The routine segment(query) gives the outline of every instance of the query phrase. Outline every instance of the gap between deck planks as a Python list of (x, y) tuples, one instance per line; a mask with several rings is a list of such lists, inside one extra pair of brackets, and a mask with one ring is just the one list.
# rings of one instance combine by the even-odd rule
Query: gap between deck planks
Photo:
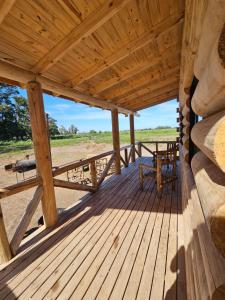
[(182, 223), (182, 217), (180, 213), (180, 200), (179, 183), (176, 184), (176, 190), (172, 192), (171, 187), (165, 188), (161, 199), (157, 197), (154, 181), (146, 181), (144, 191), (139, 190), (138, 162), (124, 169), (122, 175), (112, 177), (96, 194), (84, 196), (90, 199), (73, 214), (71, 218), (42, 239), (36, 246), (31, 246), (18, 258), (18, 262), (14, 260), (13, 267), (9, 265), (0, 274), (1, 281), (0, 286), (0, 299), (50, 299), (169, 299), (185, 299), (185, 273), (181, 249), (183, 248), (182, 236), (178, 237), (179, 228)]

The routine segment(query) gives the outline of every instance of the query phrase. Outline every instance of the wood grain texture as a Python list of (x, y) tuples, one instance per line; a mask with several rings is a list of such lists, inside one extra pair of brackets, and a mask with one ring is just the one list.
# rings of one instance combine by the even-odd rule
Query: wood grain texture
[(36, 79), (36, 80), (42, 84), (42, 88), (47, 91), (55, 93), (61, 97), (65, 97), (74, 101), (77, 102), (87, 103), (94, 106), (98, 106), (107, 109), (118, 108), (121, 113), (129, 114), (134, 112), (122, 108), (120, 109), (117, 105), (111, 104), (109, 102), (101, 100), (86, 94), (82, 94), (69, 87), (68, 87), (55, 81), (50, 80), (42, 76), (37, 76), (33, 73), (11, 65), (4, 62), (0, 62), (0, 73), (2, 77), (5, 77), (20, 83), (27, 85), (29, 81)]
[[(204, 72), (201, 77), (193, 97), (192, 103), (192, 107), (196, 114), (203, 116), (208, 116), (220, 111), (225, 108), (224, 100), (225, 94), (225, 57), (224, 53), (225, 33), (225, 23), (219, 22), (223, 24), (221, 24), (220, 31), (212, 48), (210, 54), (204, 69)], [(225, 17), (225, 7), (223, 8), (224, 13), (223, 22)]]
[(35, 212), (43, 195), (43, 190), (42, 186), (38, 186), (36, 190), (33, 197), (29, 203), (24, 213), (16, 230), (10, 243), (11, 250), (14, 256), (16, 253), (23, 238), (26, 231)]
[[(179, 277), (181, 273), (185, 272), (184, 265), (178, 264), (183, 269), (177, 269), (178, 252), (180, 261), (183, 255), (180, 250), (184, 245), (177, 243), (177, 232), (180, 232), (180, 226), (177, 221), (178, 215), (178, 202), (180, 198), (178, 192), (179, 184), (174, 192), (169, 188), (159, 199), (156, 195), (156, 189), (153, 181), (146, 182), (144, 192), (140, 191), (137, 176), (138, 164), (132, 164), (127, 168), (123, 168), (121, 176), (114, 176), (105, 182), (104, 186), (95, 193), (85, 196), (86, 201), (77, 209), (71, 208), (69, 218), (38, 242), (18, 255), (17, 259), (7, 265), (0, 273), (1, 284), (0, 289), (0, 298), (45, 299), (67, 298), (86, 299), (108, 299), (112, 294), (112, 299), (153, 299), (158, 298), (179, 299), (183, 294), (185, 300), (186, 292)], [(182, 293), (177, 293), (176, 289), (182, 289)], [(143, 162), (149, 158), (142, 158)]]
[(79, 25), (75, 28), (57, 44), (52, 48), (50, 52), (41, 59), (31, 70), (35, 73), (41, 73), (46, 70), (55, 63), (62, 57), (70, 50), (74, 47), (83, 39), (95, 31), (106, 22), (115, 14), (131, 0), (127, 0), (117, 1), (107, 0), (101, 8), (94, 12), (89, 16)]
[(0, 6), (0, 24), (2, 23), (7, 15), (10, 11), (12, 7), (15, 2), (15, 0), (2, 0), (2, 2)]
[(191, 136), (193, 141), (202, 152), (215, 164), (223, 171), (225, 171), (225, 115), (225, 111), (221, 111), (221, 112), (203, 119), (203, 120), (197, 123), (193, 128), (191, 132)]
[(1, 205), (0, 206), (0, 264), (2, 264), (8, 261), (12, 258), (12, 254), (9, 243), (5, 227), (3, 215)]
[(129, 118), (130, 126), (130, 143), (133, 147), (131, 157), (131, 161), (134, 162), (135, 162), (135, 150), (134, 152), (135, 144), (135, 136), (134, 121), (134, 116), (132, 115), (131, 114)]
[[(9, 10), (0, 26), (0, 63), (10, 63), (10, 65), (1, 65), (0, 81), (16, 84), (23, 87), (32, 79), (41, 82), (44, 91), (57, 96), (103, 108), (109, 109), (118, 108), (119, 112), (128, 114), (156, 103), (151, 99), (144, 104), (139, 100), (133, 107), (130, 101), (128, 111), (125, 103), (118, 107), (116, 97), (122, 98), (126, 93), (133, 94), (133, 89), (150, 82), (149, 87), (152, 91), (158, 83), (157, 77), (166, 84), (168, 77), (164, 74), (167, 69), (178, 78), (179, 74), (184, 8), (183, 1), (177, 0), (166, 3), (156, 0), (151, 3), (147, 1), (123, 0), (86, 1), (82, 0), (77, 3), (61, 0), (57, 2), (51, 0), (42, 2), (27, 0), (23, 1), (16, 1)], [(173, 96), (166, 93), (157, 96), (158, 104), (168, 100)], [(153, 65), (158, 61), (158, 66)], [(8, 1), (4, 1), (9, 7)], [(151, 69), (155, 69), (153, 75)], [(178, 91), (178, 81), (176, 87)]]
[(53, 180), (52, 171), (52, 166), (51, 157), (48, 139), (48, 135), (47, 131), (43, 100), (42, 91), (40, 83), (32, 81), (27, 84), (28, 102), (30, 120), (32, 132), (32, 136), (37, 167), (38, 173), (41, 178), (42, 182), (43, 189), (42, 206), (45, 223), (47, 227), (55, 225), (57, 221), (56, 201), (55, 196)]
[(120, 174), (121, 170), (120, 163), (120, 139), (119, 126), (118, 111), (117, 109), (113, 109), (111, 112), (112, 126), (112, 133), (113, 143), (113, 147), (115, 154), (115, 162), (116, 174)]
[[(212, 199), (213, 195), (209, 196), (209, 184), (208, 180), (202, 182), (204, 170), (206, 166), (208, 175), (213, 174), (213, 172), (208, 172), (213, 165), (210, 161), (210, 166), (208, 166), (206, 161), (202, 165), (202, 154), (199, 152), (193, 159), (193, 164), (195, 179), (194, 178), (189, 164), (185, 162), (183, 157), (181, 154), (181, 170), (183, 175), (182, 186), (182, 202), (184, 226), (185, 252), (185, 258), (188, 299), (196, 299), (196, 297), (214, 299), (222, 299), (224, 285), (225, 281), (224, 270), (225, 259), (219, 253), (213, 241), (208, 225), (208, 208), (214, 205)], [(196, 180), (197, 173), (195, 174), (196, 169), (200, 171), (198, 180)], [(208, 194), (208, 196), (202, 198), (203, 193)], [(199, 169), (199, 164), (203, 167), (201, 171)], [(210, 177), (207, 178), (211, 181)]]

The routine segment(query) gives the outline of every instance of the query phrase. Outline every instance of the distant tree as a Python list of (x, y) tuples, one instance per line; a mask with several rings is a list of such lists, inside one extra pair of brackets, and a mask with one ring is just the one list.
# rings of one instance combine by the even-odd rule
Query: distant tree
[(154, 129), (171, 129), (171, 126), (158, 126)]
[(12, 133), (14, 132), (16, 127), (15, 110), (15, 106), (13, 102), (13, 97), (17, 96), (18, 92), (16, 87), (1, 83), (0, 84), (0, 138), (1, 140), (5, 140), (12, 139), (14, 134)]
[(68, 133), (68, 131), (63, 125), (59, 127), (59, 131), (60, 135), (67, 135)]
[(15, 105), (15, 110), (17, 123), (17, 127), (14, 134), (15, 134), (17, 139), (21, 139), (25, 140), (31, 138), (31, 131), (30, 120), (28, 110), (28, 104), (26, 98), (25, 98), (21, 96), (16, 96), (14, 97)]
[(90, 130), (89, 133), (92, 134), (96, 134), (98, 132), (94, 130)]
[[(14, 139), (19, 140), (25, 140), (31, 138), (31, 133), (30, 120), (29, 116), (27, 99), (19, 95), (19, 91), (17, 87), (1, 83), (0, 84), (0, 140), (10, 140)], [(51, 135), (59, 134), (58, 128), (55, 120), (50, 117), (50, 127)]]
[(77, 134), (78, 130), (78, 128), (74, 125), (73, 124), (69, 126), (71, 127), (68, 128), (69, 133), (72, 134)]
[(49, 128), (50, 136), (55, 136), (60, 134), (59, 129), (57, 125), (57, 121), (51, 117), (49, 115), (48, 120)]

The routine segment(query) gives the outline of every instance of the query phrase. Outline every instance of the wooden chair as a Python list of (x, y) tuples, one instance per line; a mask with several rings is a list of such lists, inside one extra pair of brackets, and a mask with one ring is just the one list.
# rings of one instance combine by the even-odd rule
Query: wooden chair
[(157, 192), (159, 195), (162, 191), (164, 185), (172, 182), (172, 186), (173, 190), (175, 187), (175, 183), (174, 183), (177, 178), (177, 174), (176, 176), (177, 170), (176, 166), (177, 156), (177, 147), (172, 147), (171, 149), (163, 151), (158, 151), (156, 154), (156, 158), (153, 162), (153, 165), (142, 163), (139, 164), (139, 175), (140, 185), (141, 189), (143, 189), (144, 179), (147, 178), (152, 177), (156, 180), (157, 188)]

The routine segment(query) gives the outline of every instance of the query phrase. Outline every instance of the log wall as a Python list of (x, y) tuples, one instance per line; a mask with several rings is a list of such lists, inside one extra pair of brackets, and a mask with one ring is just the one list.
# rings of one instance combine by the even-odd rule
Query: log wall
[[(225, 299), (225, 191), (225, 2), (220, 0), (206, 0), (204, 6), (199, 7), (201, 0), (198, 4), (187, 0), (186, 5), (192, 7), (195, 11), (200, 9), (201, 14), (198, 22), (190, 30), (190, 37), (186, 36), (185, 42), (191, 44), (195, 40), (194, 52), (192, 52), (192, 63), (181, 70), (180, 93), (179, 97), (183, 118), (183, 146), (180, 152), (182, 173), (182, 203), (184, 218), (186, 257), (186, 270), (188, 299)], [(190, 127), (190, 109), (204, 118), (195, 124), (193, 128)], [(190, 92), (191, 80), (184, 82), (184, 78), (194, 78), (194, 76), (199, 80), (192, 96)], [(189, 145), (192, 141), (197, 147), (197, 152), (190, 161)], [(186, 25), (194, 22), (194, 15), (192, 20), (186, 19)], [(188, 51), (183, 49), (183, 55)], [(189, 59), (183, 59), (186, 63)]]
[(202, 206), (201, 196), (198, 189), (199, 184), (194, 177), (190, 165), (184, 161), (184, 158), (181, 152), (182, 189), (182, 201), (184, 225), (185, 252), (186, 276), (187, 283), (188, 299), (225, 299), (225, 260), (216, 248), (211, 236), (206, 215), (206, 206)]

